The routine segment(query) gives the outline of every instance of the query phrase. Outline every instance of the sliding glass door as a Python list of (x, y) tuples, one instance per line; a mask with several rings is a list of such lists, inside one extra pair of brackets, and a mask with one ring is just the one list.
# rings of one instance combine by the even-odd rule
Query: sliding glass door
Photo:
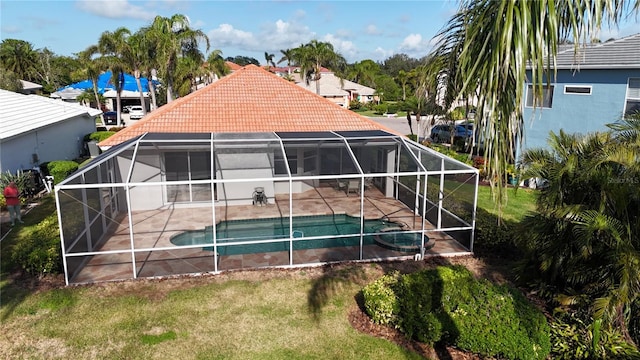
[[(210, 152), (164, 152), (165, 179), (169, 182), (174, 181), (211, 180), (211, 157)], [(188, 202), (211, 201), (211, 188), (210, 184), (189, 184), (178, 185), (167, 185), (166, 190), (167, 202), (171, 203), (180, 202)]]

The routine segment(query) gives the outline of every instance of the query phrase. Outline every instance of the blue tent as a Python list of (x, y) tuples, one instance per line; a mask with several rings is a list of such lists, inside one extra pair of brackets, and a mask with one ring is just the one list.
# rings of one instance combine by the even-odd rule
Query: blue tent
[[(107, 71), (99, 76), (98, 81), (98, 93), (102, 94), (106, 91), (111, 90), (115, 90), (115, 86), (112, 77), (111, 71)], [(120, 81), (123, 83), (122, 90), (137, 92), (138, 89), (134, 75), (124, 74)], [(91, 80), (87, 79), (58, 89), (58, 92), (68, 88), (86, 90), (93, 90), (93, 84)], [(142, 78), (141, 76), (140, 80), (143, 92), (149, 92), (147, 78)]]

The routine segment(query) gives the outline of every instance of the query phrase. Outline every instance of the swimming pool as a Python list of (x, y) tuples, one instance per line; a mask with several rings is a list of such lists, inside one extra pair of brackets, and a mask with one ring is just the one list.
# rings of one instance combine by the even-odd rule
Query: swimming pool
[[(289, 218), (269, 218), (267, 219), (256, 219), (223, 221), (216, 226), (216, 235), (219, 255), (230, 255), (252, 253), (257, 253), (289, 250)], [(293, 246), (294, 250), (353, 246), (360, 246), (360, 218), (346, 215), (322, 215), (293, 217), (293, 238), (322, 237), (317, 239), (294, 241)], [(364, 233), (380, 233), (376, 235), (368, 235), (363, 238), (364, 245), (377, 244), (386, 248), (399, 251), (412, 252), (419, 250), (421, 233), (403, 233), (401, 224), (384, 219), (364, 220)], [(212, 226), (208, 226), (204, 229), (187, 231), (175, 235), (170, 238), (170, 242), (176, 246), (199, 245), (209, 245), (213, 244)], [(267, 240), (271, 242), (258, 244), (233, 244), (239, 242)], [(204, 250), (213, 250), (212, 246), (204, 246)], [(425, 235), (425, 243), (429, 240)]]

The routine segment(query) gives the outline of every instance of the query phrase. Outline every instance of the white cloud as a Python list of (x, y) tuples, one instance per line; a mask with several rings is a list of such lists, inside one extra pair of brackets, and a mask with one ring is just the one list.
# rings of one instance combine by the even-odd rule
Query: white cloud
[(334, 50), (339, 53), (343, 56), (348, 59), (352, 59), (357, 54), (357, 50), (353, 42), (347, 40), (343, 40), (336, 36), (332, 34), (327, 34), (323, 37), (323, 41), (331, 43), (334, 47)]
[(367, 26), (365, 30), (366, 34), (371, 35), (379, 35), (382, 33), (375, 25), (371, 24)]
[(13, 34), (21, 33), (22, 31), (19, 27), (15, 26), (3, 26), (2, 25), (1, 30), (2, 33)]
[(387, 58), (391, 56), (395, 53), (393, 50), (384, 49), (381, 47), (377, 47), (374, 52), (377, 55), (375, 59), (373, 60), (382, 60)]
[(153, 19), (155, 14), (149, 11), (149, 9), (144, 7), (131, 4), (128, 0), (80, 0), (75, 5), (81, 10), (95, 15), (115, 19), (128, 18), (148, 20)]
[(416, 58), (420, 58), (428, 54), (433, 45), (432, 41), (423, 39), (422, 34), (410, 34), (404, 38), (399, 47), (399, 51)]
[(258, 43), (251, 32), (248, 32), (237, 29), (235, 29), (232, 25), (224, 23), (225, 24), (220, 24), (218, 28), (211, 30), (208, 34), (213, 47), (216, 48), (222, 46), (232, 46), (249, 50), (255, 50), (255, 45)]

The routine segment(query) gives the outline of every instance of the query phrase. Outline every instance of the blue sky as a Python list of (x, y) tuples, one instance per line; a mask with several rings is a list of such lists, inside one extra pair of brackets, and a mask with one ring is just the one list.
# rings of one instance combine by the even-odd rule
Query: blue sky
[[(187, 15), (193, 28), (200, 29), (210, 37), (211, 49), (221, 49), (224, 57), (240, 55), (253, 57), (264, 63), (264, 52), (274, 53), (279, 60), (281, 49), (296, 47), (313, 39), (330, 42), (350, 62), (370, 59), (381, 61), (394, 54), (404, 53), (417, 58), (427, 55), (433, 44), (433, 38), (457, 9), (457, 2), (448, 0), (434, 1), (275, 1), (222, 1), (154, 0), (144, 1), (122, 0), (62, 0), (54, 1), (0, 0), (0, 39), (13, 38), (28, 41), (37, 49), (46, 47), (58, 55), (72, 55), (97, 42), (101, 33), (123, 26), (135, 31), (149, 24), (155, 15), (170, 16), (177, 13)], [(620, 37), (640, 32), (640, 23), (634, 21), (623, 24), (620, 28), (603, 30), (600, 38)]]

